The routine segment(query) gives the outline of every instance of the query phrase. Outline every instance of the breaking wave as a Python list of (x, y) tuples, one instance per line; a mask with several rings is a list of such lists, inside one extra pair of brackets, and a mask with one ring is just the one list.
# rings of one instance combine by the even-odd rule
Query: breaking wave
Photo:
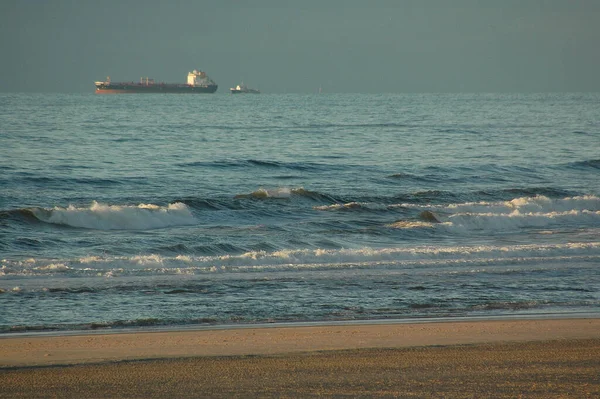
[[(389, 207), (413, 209), (421, 213), (418, 218), (398, 221), (389, 226), (394, 227), (433, 227), (438, 224), (443, 227), (458, 228), (468, 230), (511, 230), (521, 228), (548, 228), (558, 224), (563, 225), (572, 225), (579, 228), (600, 226), (600, 198), (595, 196), (583, 196), (554, 199), (544, 196), (539, 196), (515, 198), (509, 201), (488, 202), (484, 201), (441, 205), (420, 205), (408, 203), (397, 204)], [(427, 212), (435, 219), (428, 220), (422, 216)]]
[(71, 205), (65, 208), (57, 207), (51, 209), (37, 208), (30, 208), (31, 213), (39, 220), (46, 223), (89, 229), (106, 230), (143, 230), (165, 228), (165, 227), (196, 224), (196, 220), (187, 205), (179, 202), (170, 204), (166, 206), (160, 206), (152, 204), (126, 205), (107, 205), (95, 201), (88, 207), (76, 207)]

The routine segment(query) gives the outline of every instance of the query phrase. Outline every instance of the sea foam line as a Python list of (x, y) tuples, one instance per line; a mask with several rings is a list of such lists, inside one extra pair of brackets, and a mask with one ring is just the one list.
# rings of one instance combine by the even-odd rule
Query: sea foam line
[(588, 242), (586, 243), (540, 244), (495, 246), (486, 245), (476, 246), (452, 246), (448, 247), (426, 246), (398, 248), (323, 249), (294, 249), (269, 252), (263, 251), (253, 251), (238, 255), (210, 256), (194, 256), (190, 255), (162, 256), (157, 254), (141, 255), (131, 257), (103, 256), (86, 257), (69, 260), (43, 259), (31, 259), (20, 261), (5, 260), (0, 261), (0, 275), (38, 275), (62, 273), (76, 273), (104, 275), (108, 277), (116, 274), (143, 271), (161, 274), (168, 273), (190, 274), (192, 270), (203, 271), (212, 271), (241, 269), (297, 268), (346, 267), (387, 264), (393, 265), (414, 264), (445, 264), (494, 263), (506, 261), (519, 263), (524, 259), (537, 259), (541, 261), (555, 259), (600, 260), (600, 242)]
[(562, 198), (564, 199), (552, 199), (546, 196), (540, 195), (532, 197), (521, 197), (506, 201), (489, 202), (485, 201), (440, 205), (427, 205), (406, 203), (391, 205), (391, 207), (398, 207), (429, 210), (450, 213), (487, 213), (510, 214), (516, 211), (520, 213), (544, 213), (578, 211), (589, 211), (593, 212), (600, 211), (600, 197), (590, 195)]
[[(588, 264), (597, 264), (600, 260), (600, 255), (575, 255), (573, 256), (552, 256), (504, 257), (476, 258), (399, 260), (394, 262), (377, 260), (367, 260), (350, 262), (314, 263), (273, 263), (246, 265), (223, 264), (201, 265), (191, 261), (189, 265), (174, 264), (172, 259), (164, 261), (164, 267), (123, 267), (109, 268), (115, 265), (108, 263), (106, 269), (79, 269), (73, 268), (69, 270), (69, 275), (81, 277), (95, 277), (108, 279), (131, 276), (189, 276), (220, 273), (229, 273), (303, 271), (343, 270), (373, 268), (385, 270), (394, 270), (404, 273), (463, 274), (482, 273), (505, 273), (522, 272), (524, 265), (527, 270), (542, 270), (568, 264), (572, 262), (578, 262), (578, 267)], [(0, 269), (0, 275), (7, 275), (28, 277), (57, 275), (44, 269), (5, 273)], [(0, 293), (6, 293), (11, 289), (0, 286)], [(498, 265), (503, 268), (497, 270)]]

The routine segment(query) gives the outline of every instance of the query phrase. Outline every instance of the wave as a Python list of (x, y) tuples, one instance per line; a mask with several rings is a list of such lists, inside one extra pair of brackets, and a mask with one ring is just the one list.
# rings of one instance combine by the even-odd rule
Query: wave
[[(586, 210), (595, 211), (600, 210), (600, 197), (592, 195), (570, 196), (559, 198), (552, 198), (548, 196), (537, 194), (530, 196), (512, 197), (506, 200), (492, 201), (475, 201), (453, 202), (451, 200), (459, 200), (463, 197), (473, 197), (474, 195), (463, 194), (459, 195), (448, 191), (430, 190), (428, 191), (421, 191), (410, 194), (378, 198), (363, 197), (352, 201), (345, 202), (340, 198), (336, 199), (336, 203), (312, 207), (319, 210), (373, 209), (378, 210), (382, 209), (413, 208), (433, 209), (451, 211), (461, 210), (466, 211), (484, 211), (488, 212), (491, 210), (511, 213), (516, 210), (523, 212), (549, 212), (553, 211)], [(327, 199), (333, 197), (317, 193), (319, 199)]]
[(176, 226), (197, 224), (196, 220), (187, 206), (180, 202), (170, 204), (166, 206), (160, 206), (152, 204), (126, 205), (112, 205), (102, 204), (95, 201), (88, 207), (76, 207), (71, 205), (66, 208), (56, 207), (51, 209), (39, 208), (30, 208), (24, 212), (29, 213), (42, 222), (79, 228), (103, 230), (142, 230), (155, 229)]
[(570, 166), (579, 169), (600, 169), (600, 159), (590, 159), (592, 160), (587, 160), (573, 163), (568, 166)]
[[(59, 188), (74, 185), (88, 185), (96, 187), (107, 187), (137, 184), (145, 184), (147, 179), (143, 177), (120, 177), (119, 179), (109, 178), (103, 178), (87, 176), (65, 177), (50, 177), (28, 172), (21, 172), (16, 174), (12, 178), (12, 184), (30, 184), (36, 186), (42, 186), (46, 187), (50, 186)], [(86, 169), (86, 166), (77, 166), (76, 170)], [(57, 171), (61, 169), (61, 166), (56, 166)], [(72, 172), (69, 168), (63, 168), (71, 172)]]
[(537, 195), (532, 197), (519, 197), (508, 201), (490, 202), (483, 201), (479, 202), (470, 202), (459, 204), (452, 204), (445, 206), (438, 206), (438, 208), (444, 208), (448, 210), (471, 212), (494, 212), (514, 214), (515, 213), (528, 213), (537, 212), (541, 213), (556, 212), (579, 211), (600, 211), (600, 197), (592, 195), (579, 196), (554, 199), (541, 195)]
[(400, 173), (395, 173), (387, 176), (388, 180), (389, 179), (421, 183), (432, 183), (447, 182), (448, 180), (448, 175), (432, 174), (426, 174), (418, 175), (410, 173), (404, 172), (398, 172)]
[[(433, 227), (438, 224), (445, 228), (457, 228), (469, 230), (511, 230), (519, 228), (548, 228), (556, 224), (567, 225), (579, 228), (600, 226), (600, 198), (592, 195), (554, 199), (539, 195), (534, 197), (521, 197), (506, 201), (489, 202), (485, 201), (438, 205), (431, 204), (427, 205), (404, 203), (394, 205), (390, 208), (399, 207), (405, 209), (413, 209), (419, 212), (419, 216), (413, 219), (397, 221), (388, 226), (401, 228), (424, 227)], [(422, 215), (430, 216), (434, 220), (429, 220)]]
[[(470, 184), (475, 181), (481, 183), (496, 184), (500, 183), (507, 184), (514, 180), (529, 181), (533, 181), (544, 171), (539, 167), (532, 167), (517, 165), (481, 164), (464, 164), (466, 165), (443, 166), (430, 166), (420, 170), (419, 172), (413, 170), (409, 171), (400, 171), (396, 173), (389, 174), (385, 177), (391, 181), (409, 182), (421, 185), (429, 184), (429, 188), (433, 184), (459, 183)], [(520, 195), (550, 194), (551, 188), (547, 192), (544, 187), (538, 188), (533, 187), (530, 192), (524, 192)], [(514, 179), (520, 176), (523, 178)], [(528, 190), (527, 187), (522, 190)]]
[(207, 198), (187, 197), (185, 198), (179, 198), (173, 202), (176, 203), (183, 203), (188, 206), (198, 211), (203, 210), (208, 210), (215, 211), (217, 210), (232, 209), (236, 210), (240, 208), (233, 202), (228, 198), (213, 198), (209, 199)]
[(221, 160), (209, 162), (205, 161), (197, 161), (181, 163), (177, 164), (177, 166), (186, 168), (190, 167), (209, 168), (247, 168), (251, 167), (255, 168), (274, 169), (285, 169), (298, 171), (317, 170), (324, 169), (329, 170), (334, 166), (325, 164), (290, 162), (273, 161), (256, 159), (252, 159), (240, 160), (234, 159), (232, 160)]
[(303, 270), (318, 270), (379, 267), (405, 270), (434, 268), (438, 270), (449, 268), (453, 274), (462, 267), (467, 267), (469, 271), (474, 267), (511, 266), (522, 264), (544, 265), (554, 261), (566, 264), (570, 261), (589, 262), (596, 264), (600, 261), (600, 242), (548, 244), (444, 246), (416, 246), (412, 247), (339, 249), (292, 249), (268, 251), (250, 251), (235, 255), (230, 254), (213, 256), (176, 255), (168, 256), (154, 254), (133, 256), (92, 256), (67, 260), (45, 259), (8, 260), (4, 259), (0, 261), (0, 276), (21, 275), (55, 275), (59, 274), (113, 278), (118, 276), (141, 275), (191, 275), (209, 273)]
[(387, 225), (387, 227), (397, 228), (404, 229), (427, 228), (433, 228), (437, 224), (442, 224), (451, 225), (451, 223), (446, 223), (442, 222), (436, 214), (430, 211), (423, 211), (418, 215), (418, 219), (406, 220), (401, 220)]
[[(441, 198), (446, 198), (452, 193), (428, 191), (411, 196), (407, 202), (385, 204), (390, 199), (383, 199), (379, 202), (365, 202), (355, 201), (313, 206), (314, 210), (324, 212), (340, 212), (367, 213), (384, 215), (388, 212), (402, 215), (401, 219), (384, 223), (384, 227), (407, 230), (437, 229), (450, 234), (488, 231), (492, 234), (503, 231), (507, 232), (523, 229), (576, 229), (581, 231), (598, 229), (600, 225), (600, 197), (589, 195), (560, 198), (551, 198), (541, 195), (529, 197), (519, 197), (503, 201), (448, 202), (442, 203)], [(415, 197), (427, 198), (426, 202), (415, 201)]]
[(265, 189), (261, 188), (249, 194), (239, 194), (234, 197), (237, 199), (249, 198), (260, 199), (270, 198), (275, 199), (289, 199), (292, 194), (292, 190), (288, 188)]
[(377, 211), (388, 210), (389, 208), (382, 204), (376, 203), (358, 202), (352, 201), (354, 202), (339, 203), (328, 205), (316, 206), (312, 208), (320, 211)]
[(586, 226), (596, 226), (600, 225), (600, 211), (596, 212), (582, 211), (569, 211), (565, 212), (551, 212), (547, 213), (533, 212), (526, 213), (514, 212), (510, 214), (478, 213), (460, 213), (451, 215), (448, 219), (452, 226), (463, 228), (470, 230), (479, 230), (510, 231), (523, 228), (537, 228), (548, 229), (557, 224), (573, 226), (579, 228)]
[(279, 187), (271, 189), (259, 188), (259, 189), (247, 194), (239, 194), (234, 197), (236, 199), (282, 199), (301, 198), (305, 198), (317, 201), (338, 201), (334, 197), (314, 191), (307, 190), (301, 187), (299, 188)]
[(492, 194), (504, 196), (527, 196), (531, 197), (536, 196), (543, 196), (552, 198), (556, 198), (573, 196), (573, 192), (567, 190), (550, 187), (529, 187), (527, 188), (519, 188), (505, 189), (500, 191)]

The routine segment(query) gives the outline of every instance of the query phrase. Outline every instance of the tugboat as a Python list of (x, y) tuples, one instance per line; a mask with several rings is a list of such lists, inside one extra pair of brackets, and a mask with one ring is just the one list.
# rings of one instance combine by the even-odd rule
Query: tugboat
[(230, 88), (231, 93), (234, 94), (240, 94), (244, 93), (255, 94), (259, 94), (260, 92), (259, 90), (255, 89), (249, 88), (243, 83), (242, 83), (233, 88)]
[(194, 70), (188, 73), (187, 84), (167, 83), (157, 83), (153, 79), (145, 78), (141, 78), (139, 83), (133, 82), (111, 82), (110, 77), (105, 81), (99, 81), (95, 82), (96, 90), (97, 94), (145, 93), (214, 93), (219, 86), (202, 71)]

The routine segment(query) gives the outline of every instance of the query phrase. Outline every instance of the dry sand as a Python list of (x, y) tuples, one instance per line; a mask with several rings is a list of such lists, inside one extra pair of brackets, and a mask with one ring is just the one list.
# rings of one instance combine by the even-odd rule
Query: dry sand
[(0, 397), (132, 397), (147, 398), (170, 397), (488, 397), (591, 398), (600, 397), (600, 319), (585, 319), (476, 321), (432, 323), (251, 328), (216, 330), (0, 338)]

